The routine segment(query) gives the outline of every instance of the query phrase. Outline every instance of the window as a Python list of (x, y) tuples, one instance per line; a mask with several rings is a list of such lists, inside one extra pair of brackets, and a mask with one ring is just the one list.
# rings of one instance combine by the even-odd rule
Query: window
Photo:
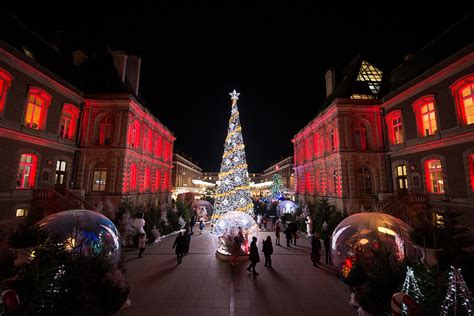
[(130, 167), (130, 190), (132, 191), (136, 191), (137, 187), (137, 169), (135, 164), (131, 164)]
[(7, 93), (11, 85), (11, 80), (13, 79), (12, 75), (2, 68), (0, 68), (0, 113), (2, 113), (5, 107), (6, 100), (7, 96)]
[(168, 182), (169, 180), (169, 176), (168, 172), (165, 171), (163, 175), (163, 187), (162, 185), (163, 192), (168, 192), (168, 188), (169, 184)]
[(36, 169), (37, 165), (37, 156), (30, 154), (21, 154), (20, 158), (17, 176), (16, 183), (16, 189), (29, 189), (34, 187)]
[(330, 148), (330, 152), (335, 152), (336, 147), (335, 144), (335, 140), (334, 129), (332, 128), (330, 128), (329, 132)]
[(26, 208), (20, 208), (16, 209), (16, 217), (23, 217), (27, 216), (28, 212), (28, 209)]
[(474, 74), (467, 75), (454, 83), (451, 87), (453, 96), (454, 96), (459, 120), (462, 125), (468, 125), (474, 123)]
[(312, 153), (311, 150), (312, 149), (311, 144), (311, 140), (309, 137), (305, 139), (305, 159), (310, 161)]
[(361, 167), (363, 168), (359, 168), (357, 172), (357, 176), (359, 192), (360, 195), (371, 195), (372, 193), (371, 176), (369, 170), (365, 167)]
[(151, 176), (149, 167), (145, 169), (144, 186), (144, 191), (148, 191), (150, 188)]
[(437, 124), (435, 108), (435, 101), (433, 96), (428, 96), (422, 98), (415, 102), (413, 106), (417, 119), (417, 123), (419, 135), (423, 137), (432, 135), (437, 132)]
[(144, 147), (146, 152), (151, 153), (152, 151), (152, 131), (149, 127), (146, 133), (146, 138), (144, 142)]
[(75, 136), (76, 128), (77, 124), (77, 120), (79, 116), (79, 109), (73, 105), (69, 104), (64, 104), (61, 117), (60, 127), (60, 131), (59, 133), (60, 137), (71, 140), (73, 140)]
[(444, 194), (445, 192), (443, 174), (442, 165), (440, 160), (429, 160), (425, 162), (425, 164), (427, 187), (428, 192), (434, 194)]
[(355, 125), (354, 126), (354, 141), (355, 149), (359, 151), (366, 151), (368, 147), (367, 129), (365, 125), (365, 124), (360, 121), (356, 121)]
[(159, 191), (161, 182), (161, 172), (158, 168), (155, 172), (155, 190), (153, 191), (157, 192)]
[(306, 172), (305, 175), (305, 189), (306, 193), (310, 194), (312, 193), (311, 180), (310, 172)]
[(130, 128), (129, 139), (129, 143), (132, 148), (138, 148), (139, 142), (139, 130), (140, 128), (138, 120), (135, 120), (132, 124)]
[(315, 157), (319, 157), (319, 134), (317, 133), (315, 133), (313, 137), (313, 149)]
[(112, 140), (112, 125), (113, 127), (112, 119), (110, 115), (106, 115), (101, 120), (100, 119), (98, 133), (99, 131), (99, 145), (110, 145)]
[(50, 104), (51, 100), (51, 96), (43, 90), (36, 88), (30, 88), (27, 99), (27, 103), (26, 112), (24, 120), (24, 125), (27, 127), (38, 130), (44, 130), (45, 125), (47, 110)]
[(106, 187), (107, 179), (107, 168), (102, 164), (97, 164), (93, 171), (93, 176), (92, 191), (102, 192), (105, 191)]
[(332, 176), (333, 180), (332, 186), (333, 184), (332, 190), (332, 194), (333, 192), (335, 196), (336, 195), (338, 190), (338, 177), (337, 170), (334, 170)]
[(163, 145), (162, 140), (162, 136), (158, 134), (157, 135), (155, 138), (156, 139), (155, 148), (155, 157), (157, 158), (162, 156)]
[(400, 165), (396, 166), (395, 173), (396, 171), (396, 179), (398, 191), (406, 191), (408, 188), (408, 180), (407, 176), (406, 165), (402, 164), (404, 165)]
[(319, 190), (322, 195), (325, 193), (324, 178), (324, 173), (322, 172), (320, 172), (319, 181)]
[(469, 166), (470, 175), (471, 191), (474, 192), (474, 154), (470, 154), (468, 157), (469, 161), (468, 160)]
[(397, 110), (389, 113), (386, 117), (386, 122), (388, 130), (388, 135), (390, 144), (395, 145), (402, 144), (404, 141), (404, 133), (403, 128), (402, 115), (401, 110)]

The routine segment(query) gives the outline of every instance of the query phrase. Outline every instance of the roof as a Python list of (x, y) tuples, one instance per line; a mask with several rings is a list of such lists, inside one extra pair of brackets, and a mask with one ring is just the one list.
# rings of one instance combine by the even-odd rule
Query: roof
[(382, 95), (386, 96), (394, 92), (413, 79), (420, 75), (470, 44), (473, 43), (473, 36), (472, 27), (474, 24), (474, 14), (470, 13), (456, 23), (416, 53), (415, 55), (411, 56), (389, 73), (382, 88)]
[(44, 67), (50, 76), (62, 79), (68, 84), (72, 85), (70, 88), (77, 90), (80, 86), (79, 70), (72, 64), (72, 59), (64, 56), (56, 46), (52, 45), (39, 36), (30, 29), (13, 14), (5, 10), (0, 10), (0, 38), (18, 53), (17, 55), (37, 68)]

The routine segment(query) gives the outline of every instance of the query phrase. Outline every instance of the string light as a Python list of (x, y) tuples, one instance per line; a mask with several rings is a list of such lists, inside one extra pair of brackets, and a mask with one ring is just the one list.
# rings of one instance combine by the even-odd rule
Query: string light
[(452, 306), (456, 310), (458, 306), (458, 297), (461, 298), (461, 305), (467, 313), (467, 315), (473, 316), (473, 314), (471, 302), (472, 298), (470, 297), (469, 290), (461, 274), (461, 269), (455, 269), (452, 265), (449, 274), (449, 283), (447, 292), (443, 303), (441, 307), (441, 315), (448, 315), (448, 314)]

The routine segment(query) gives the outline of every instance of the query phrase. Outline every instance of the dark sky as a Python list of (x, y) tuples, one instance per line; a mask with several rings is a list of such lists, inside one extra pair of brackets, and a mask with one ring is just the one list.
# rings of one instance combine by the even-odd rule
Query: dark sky
[(325, 96), (324, 73), (329, 66), (341, 72), (359, 52), (367, 54), (375, 66), (387, 71), (399, 64), (407, 53), (414, 53), (463, 16), (463, 11), (457, 6), (431, 6), (418, 10), (400, 3), (400, 7), (382, 8), (353, 7), (325, 8), (313, 6), (313, 1), (292, 1), (256, 6), (247, 1), (231, 6), (198, 5), (177, 7), (178, 1), (126, 2), (138, 6), (133, 8), (120, 5), (118, 1), (115, 6), (102, 9), (97, 7), (98, 1), (64, 2), (64, 7), (45, 8), (43, 2), (26, 7), (13, 7), (9, 9), (36, 32), (51, 41), (58, 38), (70, 48), (92, 47), (106, 43), (112, 48), (139, 54), (142, 58), (141, 93), (148, 102), (151, 110), (177, 137), (175, 147), (190, 156), (206, 171), (219, 171), (230, 111), (230, 91), (236, 88), (240, 93), (239, 107), (248, 163), (250, 172), (259, 172), (283, 157), (292, 154), (291, 138), (316, 115)]

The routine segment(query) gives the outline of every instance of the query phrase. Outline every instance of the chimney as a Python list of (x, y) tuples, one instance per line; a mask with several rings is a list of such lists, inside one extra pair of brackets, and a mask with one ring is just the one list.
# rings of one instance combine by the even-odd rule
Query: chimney
[(127, 66), (127, 60), (128, 56), (122, 51), (114, 51), (116, 52), (111, 52), (113, 59), (114, 65), (122, 81), (122, 83), (125, 79), (126, 70)]
[(325, 74), (326, 90), (326, 95), (327, 97), (331, 95), (334, 89), (335, 85), (335, 71), (333, 68), (329, 68), (326, 72)]
[(126, 77), (129, 82), (131, 85), (136, 95), (138, 95), (139, 85), (140, 76), (141, 60), (139, 56), (134, 56), (130, 55), (128, 59), (126, 67)]

